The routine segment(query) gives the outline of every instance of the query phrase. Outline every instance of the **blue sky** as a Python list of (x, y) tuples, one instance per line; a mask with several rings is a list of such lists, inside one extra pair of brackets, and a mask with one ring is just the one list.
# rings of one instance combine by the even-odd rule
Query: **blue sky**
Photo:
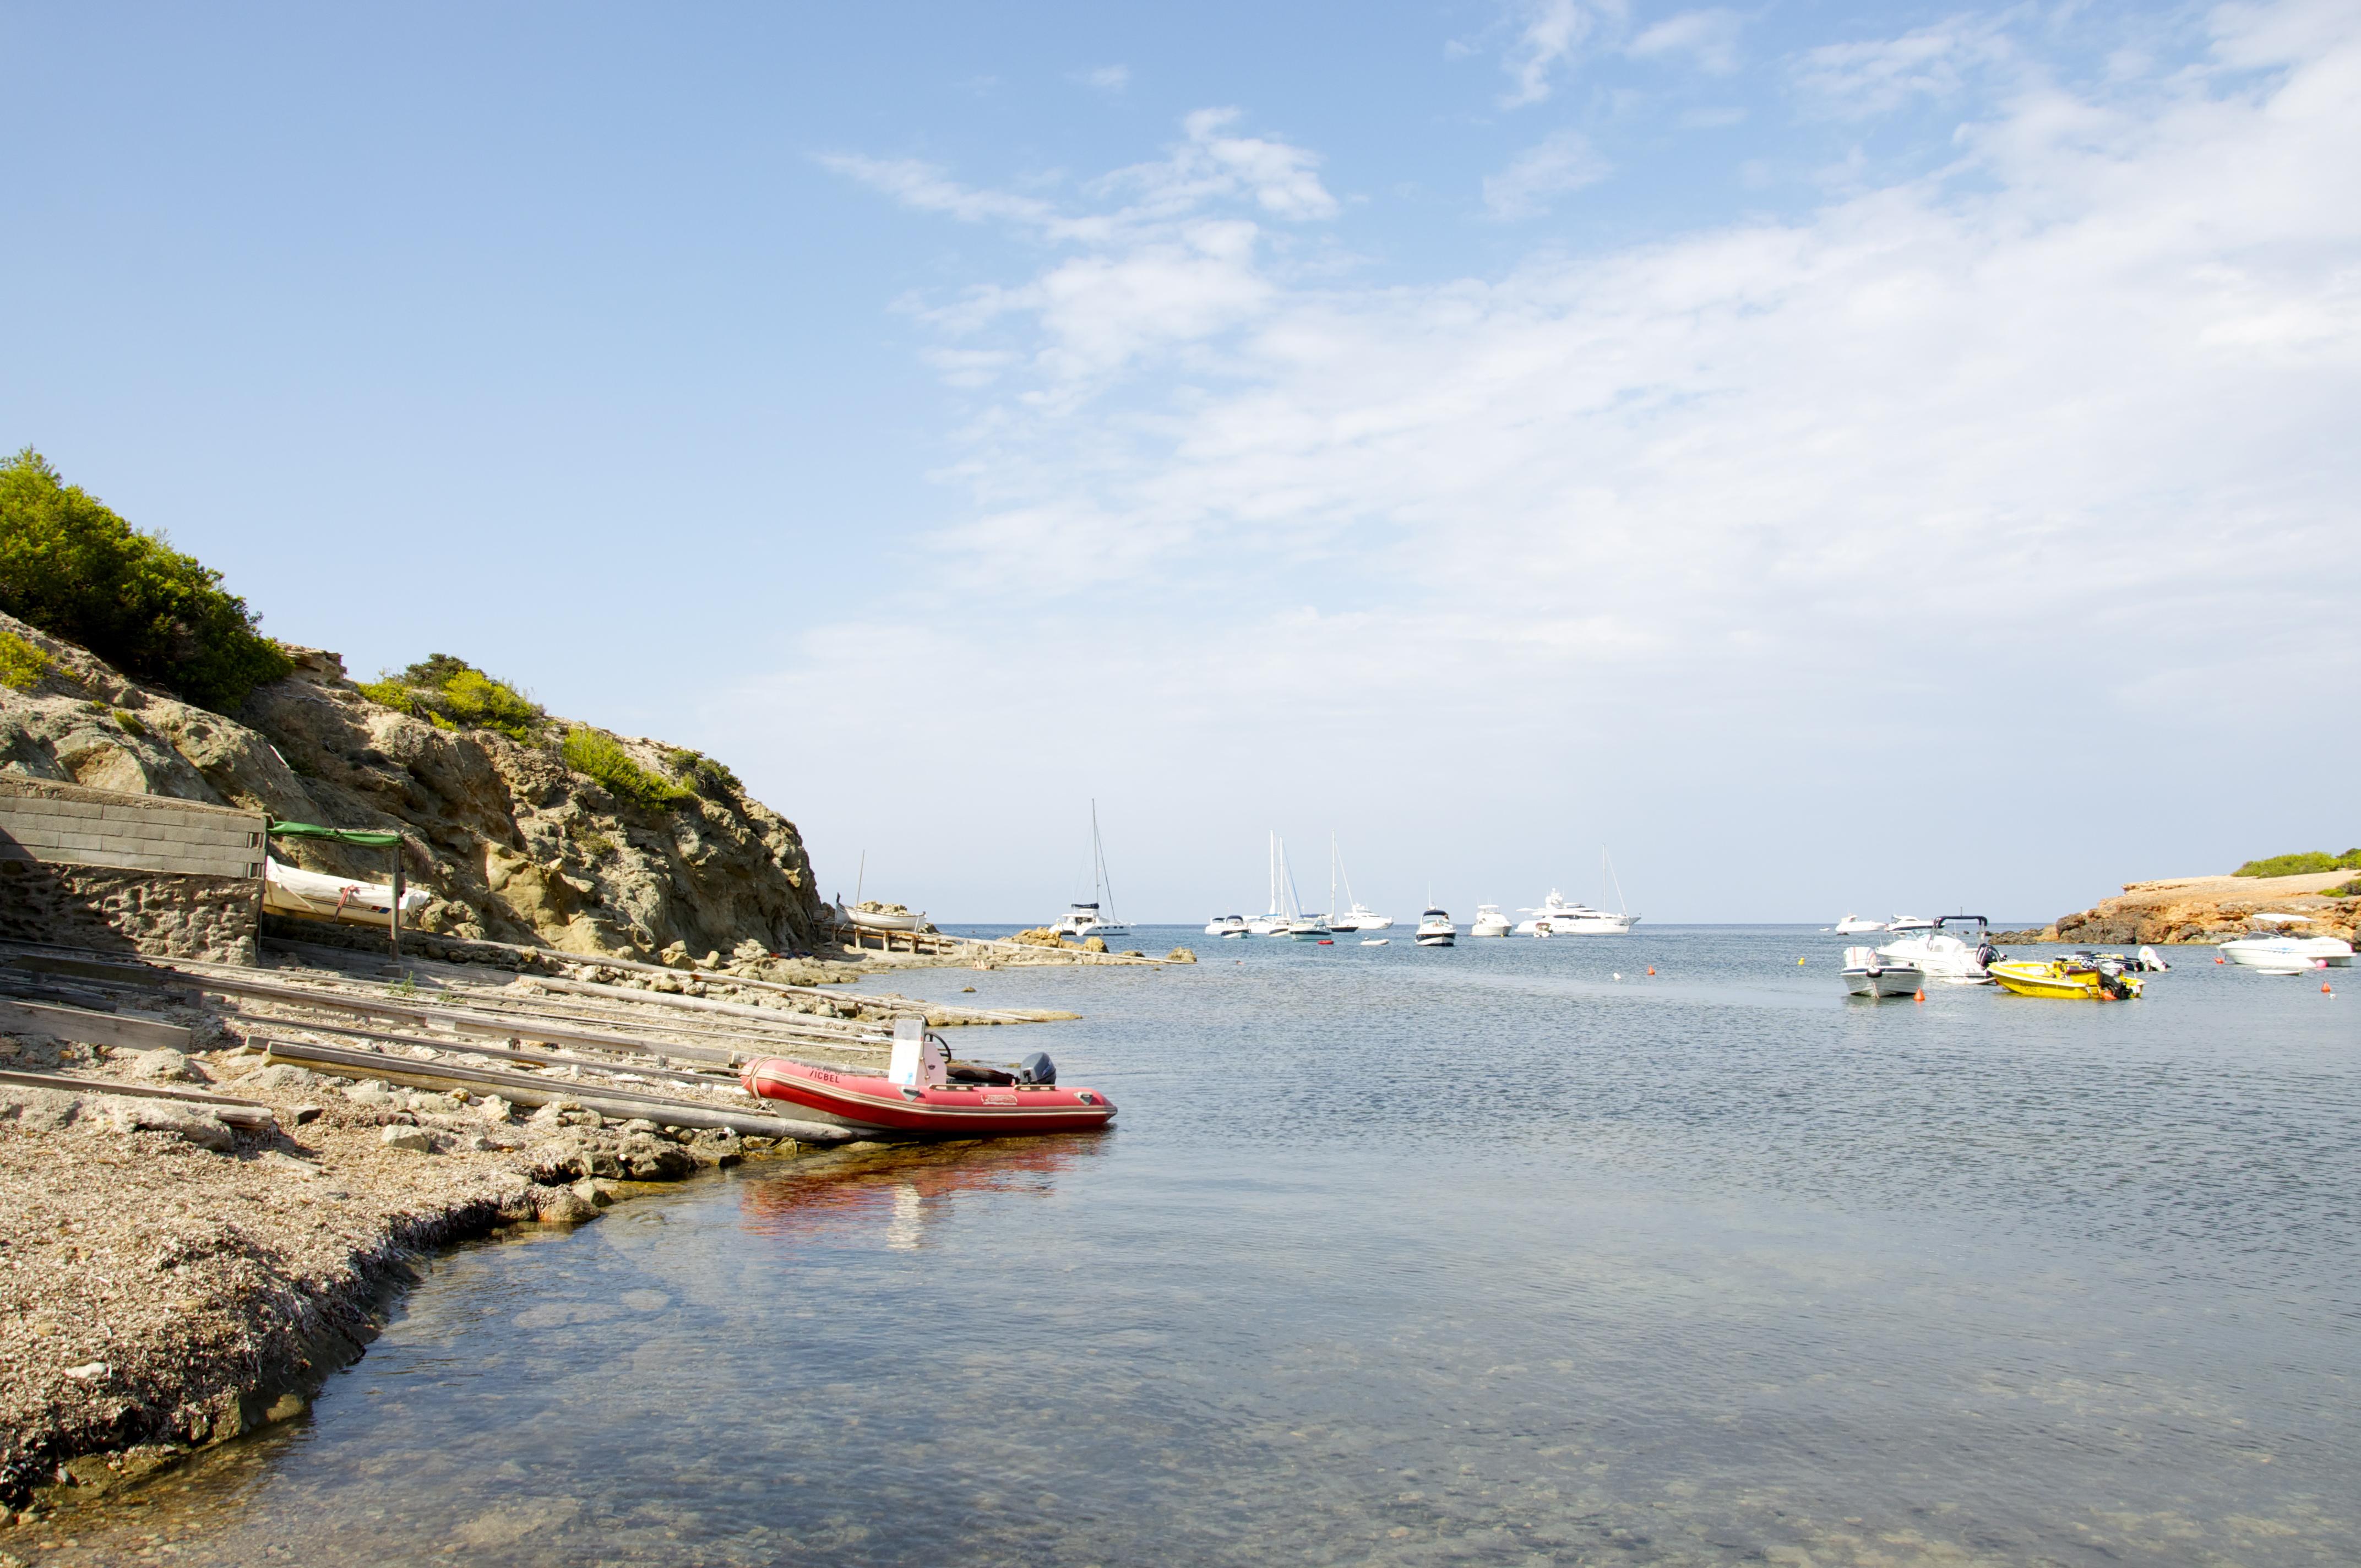
[(803, 827), (829, 887), (853, 878), (955, 919), (1042, 918), (1072, 893), (1096, 796), (1128, 913), (1184, 919), (1257, 903), (1269, 828), (1316, 871), (1333, 830), (1370, 902), (1532, 905), (1550, 884), (1593, 894), (1602, 845), (1651, 919), (1828, 919), (1850, 907), (2050, 916), (2130, 881), (2352, 840), (2356, 393), (2361, 387), (2361, 19), (2349, 5), (1687, 7), (1473, 1), (1433, 7), (0, 7), (11, 352), (0, 366), (0, 442), (38, 444), (71, 477), (224, 570), (280, 637), (341, 650), (358, 674), (452, 651), (523, 684), (556, 710), (715, 751)]

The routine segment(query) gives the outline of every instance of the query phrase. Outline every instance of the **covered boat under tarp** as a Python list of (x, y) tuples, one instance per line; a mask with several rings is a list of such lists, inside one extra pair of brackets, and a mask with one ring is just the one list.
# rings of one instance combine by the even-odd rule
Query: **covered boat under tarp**
[[(264, 908), (276, 912), (382, 926), (390, 925), (394, 893), (390, 886), (339, 878), (284, 864), (274, 858), (265, 859)], [(406, 920), (423, 912), (432, 896), (426, 890), (405, 888), (401, 907)]]

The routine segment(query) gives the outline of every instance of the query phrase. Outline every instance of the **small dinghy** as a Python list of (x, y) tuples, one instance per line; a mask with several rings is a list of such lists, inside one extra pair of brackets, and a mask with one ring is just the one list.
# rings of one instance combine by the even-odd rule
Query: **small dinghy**
[(907, 1021), (897, 1024), (891, 1062), (884, 1077), (817, 1067), (785, 1058), (763, 1058), (746, 1066), (741, 1082), (752, 1096), (792, 1103), (810, 1115), (862, 1132), (973, 1138), (1093, 1130), (1109, 1125), (1117, 1112), (1114, 1104), (1094, 1089), (1058, 1087), (1055, 1066), (1044, 1053), (1036, 1053), (1016, 1069), (1002, 1069), (953, 1062), (941, 1038)]

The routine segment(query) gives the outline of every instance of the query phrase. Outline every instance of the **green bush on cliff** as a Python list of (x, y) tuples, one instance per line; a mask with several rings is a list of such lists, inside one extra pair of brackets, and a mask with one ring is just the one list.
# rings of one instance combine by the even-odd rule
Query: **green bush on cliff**
[(611, 735), (588, 727), (571, 729), (561, 747), (561, 756), (569, 768), (599, 783), (620, 800), (653, 810), (676, 806), (691, 798), (690, 793), (642, 768)]
[(140, 532), (79, 487), (67, 485), (41, 455), (27, 447), (0, 463), (0, 610), (87, 649), (132, 677), (154, 683), (214, 712), (232, 713), (257, 685), (286, 675), (293, 666), (275, 643), (261, 636), (243, 599), (222, 589), (220, 574), (170, 547), (163, 536)]
[(17, 690), (28, 690), (39, 682), (51, 667), (52, 661), (44, 651), (13, 633), (0, 632), (0, 684)]
[(2324, 873), (2341, 870), (2361, 870), (2361, 848), (2355, 848), (2336, 856), (2321, 851), (2291, 853), (2245, 862), (2232, 875), (2243, 877), (2275, 877)]
[(742, 785), (734, 772), (719, 762), (692, 750), (681, 749), (668, 751), (665, 761), (673, 773), (698, 794), (718, 801), (723, 801), (742, 791)]
[(537, 741), (547, 723), (546, 711), (514, 687), (449, 654), (434, 653), (397, 674), (384, 673), (378, 681), (358, 685), (357, 689), (371, 700), (446, 729), (461, 726), (490, 729), (521, 741)]

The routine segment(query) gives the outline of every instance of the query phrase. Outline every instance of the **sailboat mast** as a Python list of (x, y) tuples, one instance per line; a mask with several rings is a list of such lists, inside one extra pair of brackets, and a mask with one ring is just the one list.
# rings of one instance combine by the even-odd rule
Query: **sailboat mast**
[(1093, 828), (1093, 845), (1094, 892), (1101, 902), (1101, 920), (1105, 923), (1115, 923), (1115, 914), (1112, 902), (1111, 882), (1106, 875), (1104, 859), (1103, 845), (1093, 797), (1091, 804)]

